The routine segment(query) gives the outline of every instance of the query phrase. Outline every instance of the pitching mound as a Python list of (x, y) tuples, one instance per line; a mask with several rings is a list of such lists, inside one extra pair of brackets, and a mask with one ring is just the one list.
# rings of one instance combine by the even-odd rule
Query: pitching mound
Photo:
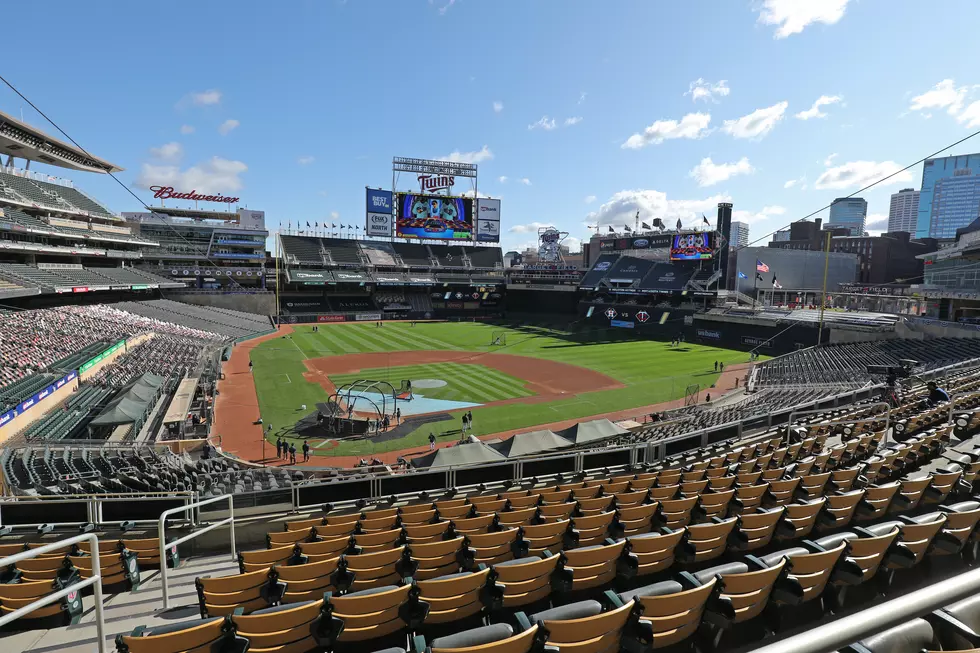
[(444, 387), (448, 384), (446, 381), (439, 379), (420, 379), (416, 380), (412, 380), (412, 389), (431, 389)]

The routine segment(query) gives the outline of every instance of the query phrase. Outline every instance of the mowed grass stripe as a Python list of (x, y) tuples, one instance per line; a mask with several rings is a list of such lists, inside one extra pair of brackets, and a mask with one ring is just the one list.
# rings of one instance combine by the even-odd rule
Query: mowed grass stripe
[(493, 382), (498, 384), (505, 388), (514, 396), (530, 396), (532, 393), (525, 388), (526, 381), (512, 376), (498, 370), (488, 367), (486, 372), (487, 378)]
[(460, 374), (464, 376), (476, 395), (484, 394), (488, 395), (486, 401), (494, 401), (524, 396), (528, 393), (518, 386), (508, 377), (502, 377), (494, 370), (488, 367), (482, 367), (478, 370), (471, 365), (459, 365)]
[(451, 373), (455, 379), (475, 397), (482, 398), (483, 403), (511, 398), (515, 396), (507, 386), (492, 379), (490, 375), (491, 371), (486, 367), (460, 364), (452, 364)]
[(424, 329), (418, 326), (416, 327), (405, 327), (403, 330), (405, 331), (404, 335), (408, 338), (409, 342), (414, 343), (412, 349), (434, 349), (442, 351), (447, 349), (452, 350), (457, 350), (462, 349), (451, 342), (441, 340), (421, 334)]
[(347, 343), (350, 348), (350, 353), (369, 353), (385, 351), (381, 346), (364, 337), (356, 332), (357, 327), (345, 327), (337, 327), (337, 337)]
[(481, 387), (478, 382), (478, 375), (476, 369), (472, 368), (468, 370), (460, 369), (447, 369), (445, 373), (448, 382), (458, 388), (461, 393), (472, 401), (479, 403), (486, 403), (492, 401), (496, 401), (505, 398), (504, 393), (499, 389), (488, 386)]
[(405, 334), (401, 333), (396, 329), (389, 329), (388, 327), (384, 327), (385, 335), (391, 343), (399, 345), (399, 350), (406, 351), (412, 351), (420, 349), (417, 342), (413, 340)]

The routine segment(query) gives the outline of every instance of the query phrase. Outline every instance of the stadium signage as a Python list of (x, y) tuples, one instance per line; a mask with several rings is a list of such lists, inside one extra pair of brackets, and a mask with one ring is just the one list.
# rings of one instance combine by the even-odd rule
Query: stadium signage
[(417, 178), (422, 192), (427, 192), (439, 190), (447, 190), (455, 185), (455, 176), (443, 175), (438, 175), (420, 174)]
[(611, 327), (625, 328), (634, 329), (635, 323), (631, 321), (617, 320), (611, 320)]
[(758, 347), (771, 348), (772, 346), (772, 340), (753, 336), (742, 336), (741, 341), (743, 345)]
[(721, 339), (721, 332), (717, 330), (701, 329), (697, 329), (697, 336), (700, 338), (719, 340)]
[(148, 190), (154, 191), (154, 199), (176, 199), (233, 204), (239, 201), (240, 197), (231, 197), (220, 195), (206, 195), (198, 194), (196, 190), (188, 192), (181, 192), (177, 191), (171, 186), (151, 186)]
[(322, 323), (344, 322), (346, 319), (344, 315), (317, 315), (317, 322)]

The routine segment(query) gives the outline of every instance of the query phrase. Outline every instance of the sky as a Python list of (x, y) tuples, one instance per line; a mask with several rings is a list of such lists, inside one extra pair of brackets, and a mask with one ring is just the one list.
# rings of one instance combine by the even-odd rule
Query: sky
[[(479, 194), (501, 198), (502, 246), (508, 251), (532, 244), (541, 225), (567, 230), (573, 251), (597, 223), (601, 230), (656, 218), (696, 226), (704, 212), (713, 223), (718, 201), (732, 201), (736, 219), (750, 223), (751, 241), (768, 242), (768, 234), (980, 129), (980, 74), (972, 54), (980, 6), (975, 0), (948, 0), (939, 11), (918, 0), (589, 0), (310, 0), (141, 3), (53, 0), (43, 4), (43, 35), (32, 29), (7, 29), (1, 74), (87, 150), (126, 169), (116, 177), (143, 202), (153, 202), (148, 186), (158, 184), (241, 197), (242, 206), (264, 210), (271, 229), (298, 221), (364, 224), (366, 186), (391, 188), (391, 157), (439, 158), (479, 164)], [(107, 176), (54, 169), (117, 212), (142, 210), (138, 200)], [(920, 184), (921, 164), (862, 195), (869, 203), (868, 231), (884, 230), (890, 193)], [(0, 109), (56, 135), (54, 128), (8, 89), (1, 87)], [(13, 3), (4, 10), (8, 25), (39, 25), (39, 3)], [(980, 152), (980, 136), (945, 153)], [(418, 189), (418, 181), (402, 173), (398, 190)], [(473, 192), (468, 181), (460, 180), (455, 190)]]

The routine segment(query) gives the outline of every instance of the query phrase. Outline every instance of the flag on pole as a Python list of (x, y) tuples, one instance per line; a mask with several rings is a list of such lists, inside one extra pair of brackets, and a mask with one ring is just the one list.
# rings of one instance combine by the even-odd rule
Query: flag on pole
[(676, 227), (677, 231), (680, 231), (682, 228), (682, 222), (680, 218), (678, 218), (676, 223)]
[(747, 279), (748, 277), (748, 276), (740, 271), (738, 271), (738, 278), (743, 279)]
[(338, 226), (334, 223), (331, 223), (331, 227), (332, 229), (336, 229), (337, 227)]
[(615, 233), (615, 231), (613, 227), (612, 226), (608, 226), (608, 232), (611, 233)]
[(770, 271), (770, 267), (759, 259), (757, 259), (757, 264), (756, 266), (757, 272), (762, 272), (766, 273)]
[(310, 224), (307, 220), (306, 222), (306, 227), (309, 228), (310, 228)]
[(626, 233), (629, 233), (633, 230), (628, 226), (630, 225), (624, 225), (624, 229)]
[(774, 274), (773, 278), (772, 283), (773, 288), (777, 289), (781, 289), (783, 287), (782, 286), (778, 281), (775, 274)]
[(648, 223), (644, 222), (640, 224), (644, 230), (652, 230), (653, 226), (652, 228)]
[(703, 223), (709, 226), (710, 228), (711, 224), (703, 213), (702, 212)]
[(763, 277), (762, 276), (758, 271), (756, 274), (756, 280), (759, 281), (764, 281)]

